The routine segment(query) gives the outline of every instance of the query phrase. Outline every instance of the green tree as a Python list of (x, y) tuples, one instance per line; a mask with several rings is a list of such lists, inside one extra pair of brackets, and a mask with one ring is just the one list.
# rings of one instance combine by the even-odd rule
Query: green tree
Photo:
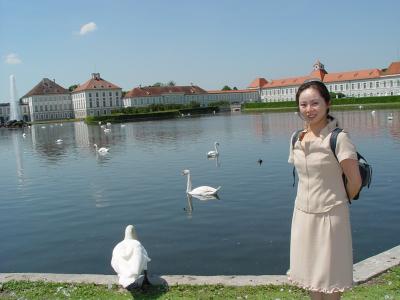
[(75, 90), (79, 85), (78, 84), (74, 84), (74, 85), (69, 86), (68, 90), (71, 92)]
[(234, 89), (232, 90), (238, 90), (236, 86), (232, 88)]
[(222, 91), (227, 91), (232, 89), (227, 85), (225, 85), (222, 89)]

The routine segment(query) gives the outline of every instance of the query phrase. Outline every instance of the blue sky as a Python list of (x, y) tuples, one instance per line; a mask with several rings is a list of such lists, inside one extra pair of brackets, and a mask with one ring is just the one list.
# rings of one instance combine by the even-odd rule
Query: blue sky
[(229, 0), (177, 1), (79, 0), (60, 1), (38, 0), (0, 0), (0, 102), (8, 102), (10, 97), (9, 86), (9, 75), (15, 74), (18, 93), (20, 98), (45, 77), (52, 79), (64, 87), (85, 82), (93, 72), (99, 72), (103, 78), (127, 90), (137, 86), (172, 80), (179, 85), (195, 84), (206, 89), (221, 89), (225, 84), (245, 88), (256, 76), (271, 79), (304, 75), (311, 71), (313, 63), (318, 59), (324, 64), (328, 72), (334, 72), (387, 67), (390, 62), (400, 59), (400, 1), (395, 0), (369, 1), (318, 1), (304, 0), (294, 1)]

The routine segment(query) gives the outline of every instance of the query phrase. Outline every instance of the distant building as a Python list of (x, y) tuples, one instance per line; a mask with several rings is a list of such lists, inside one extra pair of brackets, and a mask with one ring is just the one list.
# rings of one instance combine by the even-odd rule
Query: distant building
[(31, 90), (27, 94), (22, 97), (22, 103), (29, 106), (30, 121), (52, 120), (59, 119), (74, 118), (74, 113), (72, 107), (72, 103), (70, 93), (69, 91), (56, 83), (55, 80), (51, 80), (47, 78), (44, 78)]
[(96, 116), (111, 115), (111, 111), (122, 108), (122, 89), (116, 85), (105, 80), (100, 77), (100, 73), (92, 73), (92, 78), (83, 84), (78, 86), (72, 93), (72, 100), (74, 112), (76, 118), (84, 118), (88, 116)]
[(208, 96), (209, 102), (215, 102), (224, 101), (232, 103), (237, 103), (254, 102), (259, 101), (259, 92), (251, 89), (245, 89), (243, 90), (212, 90), (208, 91)]
[(207, 106), (211, 102), (221, 101), (236, 102), (256, 101), (259, 97), (258, 93), (252, 90), (241, 90), (219, 91), (207, 91), (197, 86), (194, 85), (190, 86), (173, 86), (151, 87), (138, 87), (133, 89), (126, 94), (123, 100), (124, 102), (124, 107), (136, 107), (147, 106), (153, 104), (188, 104), (191, 102), (196, 102), (203, 106)]
[(247, 88), (259, 91), (261, 100), (265, 102), (294, 101), (299, 86), (306, 81), (315, 79), (324, 82), (328, 88), (330, 92), (341, 93), (348, 97), (364, 97), (377, 96), (400, 95), (400, 61), (391, 63), (387, 69), (371, 69), (333, 73), (328, 73), (322, 63), (318, 61), (313, 65), (313, 70), (309, 75), (279, 79), (266, 80), (265, 78), (256, 78)]
[(0, 124), (2, 124), (8, 121), (10, 117), (10, 104), (8, 103), (0, 103)]
[(147, 106), (153, 104), (186, 104), (195, 101), (200, 103), (204, 103), (207, 93), (204, 89), (194, 85), (192, 86), (172, 86), (150, 87), (140, 87), (134, 88), (130, 91), (124, 96), (123, 103), (124, 107), (134, 107)]
[[(6, 123), (6, 122), (10, 120), (10, 103), (0, 103), (0, 124)], [(21, 114), (22, 119), (26, 122), (30, 121), (29, 107), (28, 104), (19, 103), (19, 107)]]

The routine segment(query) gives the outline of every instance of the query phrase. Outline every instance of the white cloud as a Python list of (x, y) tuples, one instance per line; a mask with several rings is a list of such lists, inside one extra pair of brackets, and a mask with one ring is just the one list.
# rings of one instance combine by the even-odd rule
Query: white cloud
[(18, 64), (22, 63), (22, 61), (18, 56), (18, 55), (14, 53), (11, 53), (7, 55), (6, 54), (4, 62), (7, 64)]
[(91, 32), (96, 30), (97, 29), (97, 25), (93, 22), (89, 22), (91, 23), (84, 24), (80, 29), (80, 30), (79, 34), (81, 35), (85, 35)]

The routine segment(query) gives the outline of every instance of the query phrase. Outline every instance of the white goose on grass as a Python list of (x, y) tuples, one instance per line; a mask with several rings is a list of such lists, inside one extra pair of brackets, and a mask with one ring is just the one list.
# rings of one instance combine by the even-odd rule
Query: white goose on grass
[(207, 157), (215, 157), (219, 155), (218, 148), (216, 147), (220, 145), (218, 144), (220, 143), (216, 142), (214, 144), (214, 150), (212, 150), (207, 153)]
[(104, 147), (98, 148), (97, 144), (94, 144), (94, 146), (96, 150), (99, 154), (104, 154), (108, 153), (109, 149), (109, 148)]
[(221, 187), (214, 188), (209, 186), (200, 186), (194, 189), (192, 189), (192, 185), (190, 171), (186, 169), (182, 171), (182, 175), (187, 175), (187, 186), (186, 193), (195, 196), (201, 196), (206, 197), (210, 196), (217, 195), (217, 193)]
[(150, 285), (147, 275), (147, 263), (151, 261), (145, 249), (140, 242), (137, 237), (135, 229), (133, 225), (128, 225), (125, 230), (125, 238), (115, 246), (112, 253), (111, 265), (117, 274), (118, 274), (119, 282), (124, 288), (137, 287), (137, 279), (144, 273), (142, 285)]

